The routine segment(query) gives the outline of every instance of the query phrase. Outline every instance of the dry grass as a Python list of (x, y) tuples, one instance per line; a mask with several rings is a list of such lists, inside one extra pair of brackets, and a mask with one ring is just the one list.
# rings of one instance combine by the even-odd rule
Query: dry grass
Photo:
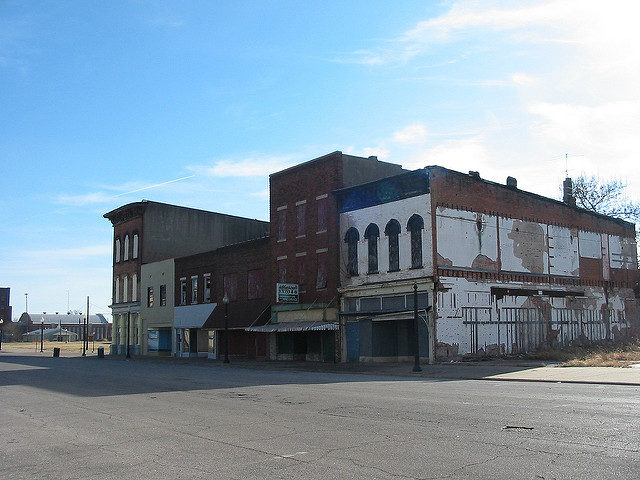
[[(44, 351), (52, 351), (54, 347), (60, 348), (62, 352), (82, 352), (82, 341), (63, 342), (53, 341), (44, 341), (43, 345)], [(40, 347), (40, 341), (35, 342), (17, 342), (3, 343), (3, 347), (15, 348), (27, 350), (39, 351)], [(108, 348), (111, 342), (95, 341), (95, 348), (101, 347), (105, 347), (105, 351), (108, 351)], [(93, 342), (89, 341), (89, 351), (91, 351), (93, 347)]]
[(561, 366), (616, 367), (626, 367), (632, 364), (636, 364), (640, 363), (640, 340), (626, 343), (617, 343), (609, 342), (586, 346), (575, 346), (546, 350), (542, 350), (533, 355), (534, 358), (539, 360), (556, 361), (562, 362)]

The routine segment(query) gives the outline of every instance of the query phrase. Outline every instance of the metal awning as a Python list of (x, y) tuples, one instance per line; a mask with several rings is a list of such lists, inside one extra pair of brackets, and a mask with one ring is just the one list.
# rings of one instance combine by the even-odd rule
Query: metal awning
[(245, 330), (249, 332), (272, 333), (273, 332), (291, 332), (314, 331), (338, 330), (338, 323), (318, 321), (298, 321), (294, 322), (286, 322), (263, 325), (263, 326), (248, 327)]
[(200, 304), (174, 307), (174, 328), (202, 328), (204, 324), (217, 306), (217, 303), (211, 303), (207, 304)]

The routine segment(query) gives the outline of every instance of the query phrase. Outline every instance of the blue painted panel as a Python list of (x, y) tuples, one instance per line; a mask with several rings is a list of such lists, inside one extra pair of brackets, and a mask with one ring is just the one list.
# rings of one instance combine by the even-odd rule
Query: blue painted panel
[(347, 357), (347, 361), (359, 361), (360, 354), (359, 335), (359, 322), (346, 322), (346, 335)]

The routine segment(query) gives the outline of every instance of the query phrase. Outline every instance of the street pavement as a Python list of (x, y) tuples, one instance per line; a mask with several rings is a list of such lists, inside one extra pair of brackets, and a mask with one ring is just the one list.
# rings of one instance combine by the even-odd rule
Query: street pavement
[(56, 358), (13, 354), (3, 349), (0, 358), (0, 479), (154, 478), (171, 479), (215, 478), (334, 479), (540, 478), (625, 479), (640, 478), (640, 386), (432, 379), (355, 373), (334, 373), (203, 363), (160, 362), (106, 358)]

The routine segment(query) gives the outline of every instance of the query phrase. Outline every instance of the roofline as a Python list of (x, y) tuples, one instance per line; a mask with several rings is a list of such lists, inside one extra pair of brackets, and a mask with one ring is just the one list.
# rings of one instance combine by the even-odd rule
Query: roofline
[(254, 243), (269, 242), (270, 238), (270, 235), (266, 235), (261, 237), (250, 239), (239, 242), (226, 245), (219, 247), (215, 249), (184, 256), (173, 258), (174, 262), (178, 260), (182, 260), (195, 257), (221, 253), (228, 250), (250, 246)]
[[(303, 162), (273, 173), (269, 174), (269, 178), (285, 174), (300, 168), (305, 167), (313, 163), (318, 162), (325, 160), (330, 157), (337, 155), (343, 155), (342, 151), (337, 150), (332, 152), (310, 160)], [(361, 158), (366, 158), (365, 156)]]
[(424, 168), (427, 170), (443, 170), (454, 174), (463, 176), (466, 178), (472, 178), (490, 185), (499, 187), (511, 191), (515, 191), (535, 198), (539, 200), (545, 201), (557, 204), (584, 214), (588, 214), (602, 219), (611, 221), (627, 228), (633, 229), (635, 232), (635, 223), (618, 218), (599, 213), (576, 206), (570, 205), (562, 201), (517, 188), (518, 187), (512, 188), (506, 185), (479, 177), (471, 177), (467, 174), (461, 172), (437, 165), (431, 165)]
[(252, 220), (268, 224), (270, 221), (264, 220), (254, 219), (247, 217), (212, 211), (190, 207), (166, 203), (143, 199), (138, 202), (133, 202), (121, 206), (111, 211), (104, 214), (103, 217), (108, 219), (117, 213), (136, 207), (146, 207), (148, 205), (153, 205), (166, 206), (175, 208), (188, 210), (234, 218), (248, 220)]

